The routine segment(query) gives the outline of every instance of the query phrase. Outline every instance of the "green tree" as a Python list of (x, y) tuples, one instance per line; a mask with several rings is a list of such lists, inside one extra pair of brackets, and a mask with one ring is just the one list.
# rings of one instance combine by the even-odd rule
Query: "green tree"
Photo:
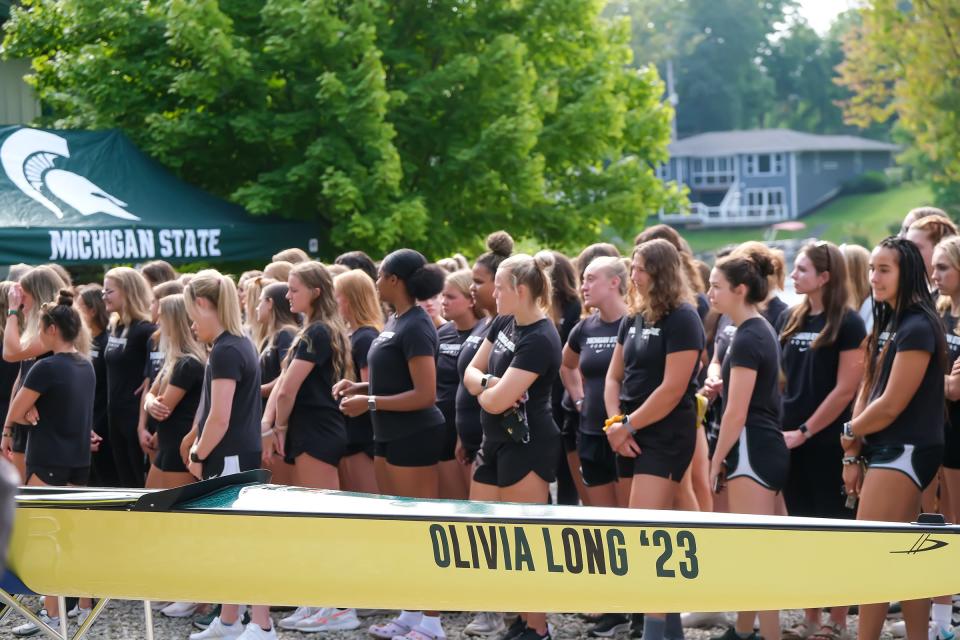
[(324, 254), (352, 247), (379, 253), (407, 244), (433, 255), (477, 248), (481, 235), (500, 227), (565, 248), (594, 240), (604, 226), (628, 233), (660, 206), (675, 207), (681, 194), (657, 181), (651, 167), (665, 158), (671, 111), (659, 102), (663, 89), (654, 69), (631, 70), (628, 24), (600, 19), (600, 0), (443, 0), (428, 4), (356, 0), (58, 0), (25, 0), (5, 26), (4, 55), (33, 58), (32, 81), (48, 114), (40, 124), (61, 127), (120, 127), (151, 155), (189, 181), (257, 212), (315, 220), (329, 239)]
[(960, 11), (953, 0), (919, 0), (907, 3), (896, 0), (872, 0), (861, 12), (862, 22), (851, 31), (844, 44), (846, 59), (840, 67), (839, 83), (851, 92), (851, 97), (843, 103), (846, 120), (861, 127), (898, 118), (898, 125), (917, 148), (914, 155), (930, 173), (938, 204), (956, 208), (960, 203), (960, 48)]

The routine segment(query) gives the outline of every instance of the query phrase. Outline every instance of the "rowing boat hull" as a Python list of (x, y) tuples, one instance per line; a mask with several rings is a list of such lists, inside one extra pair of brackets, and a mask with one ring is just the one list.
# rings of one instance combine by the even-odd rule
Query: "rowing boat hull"
[(165, 511), (145, 512), (96, 507), (64, 508), (54, 501), (18, 507), (10, 554), (11, 567), (28, 587), (39, 593), (164, 601), (194, 601), (405, 609), (575, 611), (764, 610), (913, 599), (960, 591), (958, 527), (909, 525), (716, 514), (414, 500), (270, 486), (247, 487), (223, 504)]

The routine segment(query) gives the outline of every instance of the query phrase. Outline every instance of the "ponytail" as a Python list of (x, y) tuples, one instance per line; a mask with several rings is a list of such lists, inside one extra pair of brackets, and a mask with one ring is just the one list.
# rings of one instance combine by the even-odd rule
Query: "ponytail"
[(239, 301), (237, 289), (232, 279), (212, 269), (201, 271), (194, 276), (185, 288), (185, 301), (188, 307), (192, 306), (200, 298), (207, 299), (216, 309), (219, 323), (226, 332), (238, 336), (244, 336)]

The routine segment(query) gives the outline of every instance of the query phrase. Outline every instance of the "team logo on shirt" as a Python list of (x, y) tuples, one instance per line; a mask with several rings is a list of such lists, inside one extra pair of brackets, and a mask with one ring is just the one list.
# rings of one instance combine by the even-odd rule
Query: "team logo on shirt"
[(458, 355), (462, 348), (462, 343), (441, 343), (439, 346), (439, 351), (440, 355), (455, 357)]
[(483, 340), (482, 336), (470, 335), (466, 340), (464, 344), (476, 345), (481, 343)]
[(953, 334), (946, 334), (946, 341), (951, 354), (956, 355), (960, 350), (960, 336)]
[(814, 341), (819, 337), (820, 333), (808, 332), (798, 332), (791, 337), (790, 344), (796, 346), (800, 352), (804, 352), (808, 350), (813, 341)]
[(127, 338), (123, 337), (119, 337), (109, 336), (106, 351), (120, 350), (124, 350), (126, 346), (127, 342)]
[(391, 331), (382, 331), (374, 340), (372, 344), (381, 344), (389, 340), (395, 336), (395, 332)]
[(501, 331), (497, 335), (496, 345), (511, 352), (511, 353), (515, 352), (516, 346), (514, 342), (509, 338)]
[(584, 345), (595, 353), (600, 353), (614, 348), (617, 343), (617, 336), (602, 336), (598, 337), (587, 337)]
[(652, 337), (660, 337), (661, 329), (657, 327), (644, 327), (641, 333), (641, 339), (646, 340)]

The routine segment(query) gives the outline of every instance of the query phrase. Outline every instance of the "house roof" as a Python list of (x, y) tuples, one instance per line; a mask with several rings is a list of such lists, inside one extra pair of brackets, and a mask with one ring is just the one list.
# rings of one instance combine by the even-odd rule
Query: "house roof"
[(894, 152), (900, 150), (897, 145), (890, 144), (855, 136), (843, 135), (820, 135), (800, 132), (787, 129), (757, 129), (703, 133), (672, 142), (668, 147), (671, 157), (703, 157), (750, 153), (765, 153), (819, 151), (861, 151)]

